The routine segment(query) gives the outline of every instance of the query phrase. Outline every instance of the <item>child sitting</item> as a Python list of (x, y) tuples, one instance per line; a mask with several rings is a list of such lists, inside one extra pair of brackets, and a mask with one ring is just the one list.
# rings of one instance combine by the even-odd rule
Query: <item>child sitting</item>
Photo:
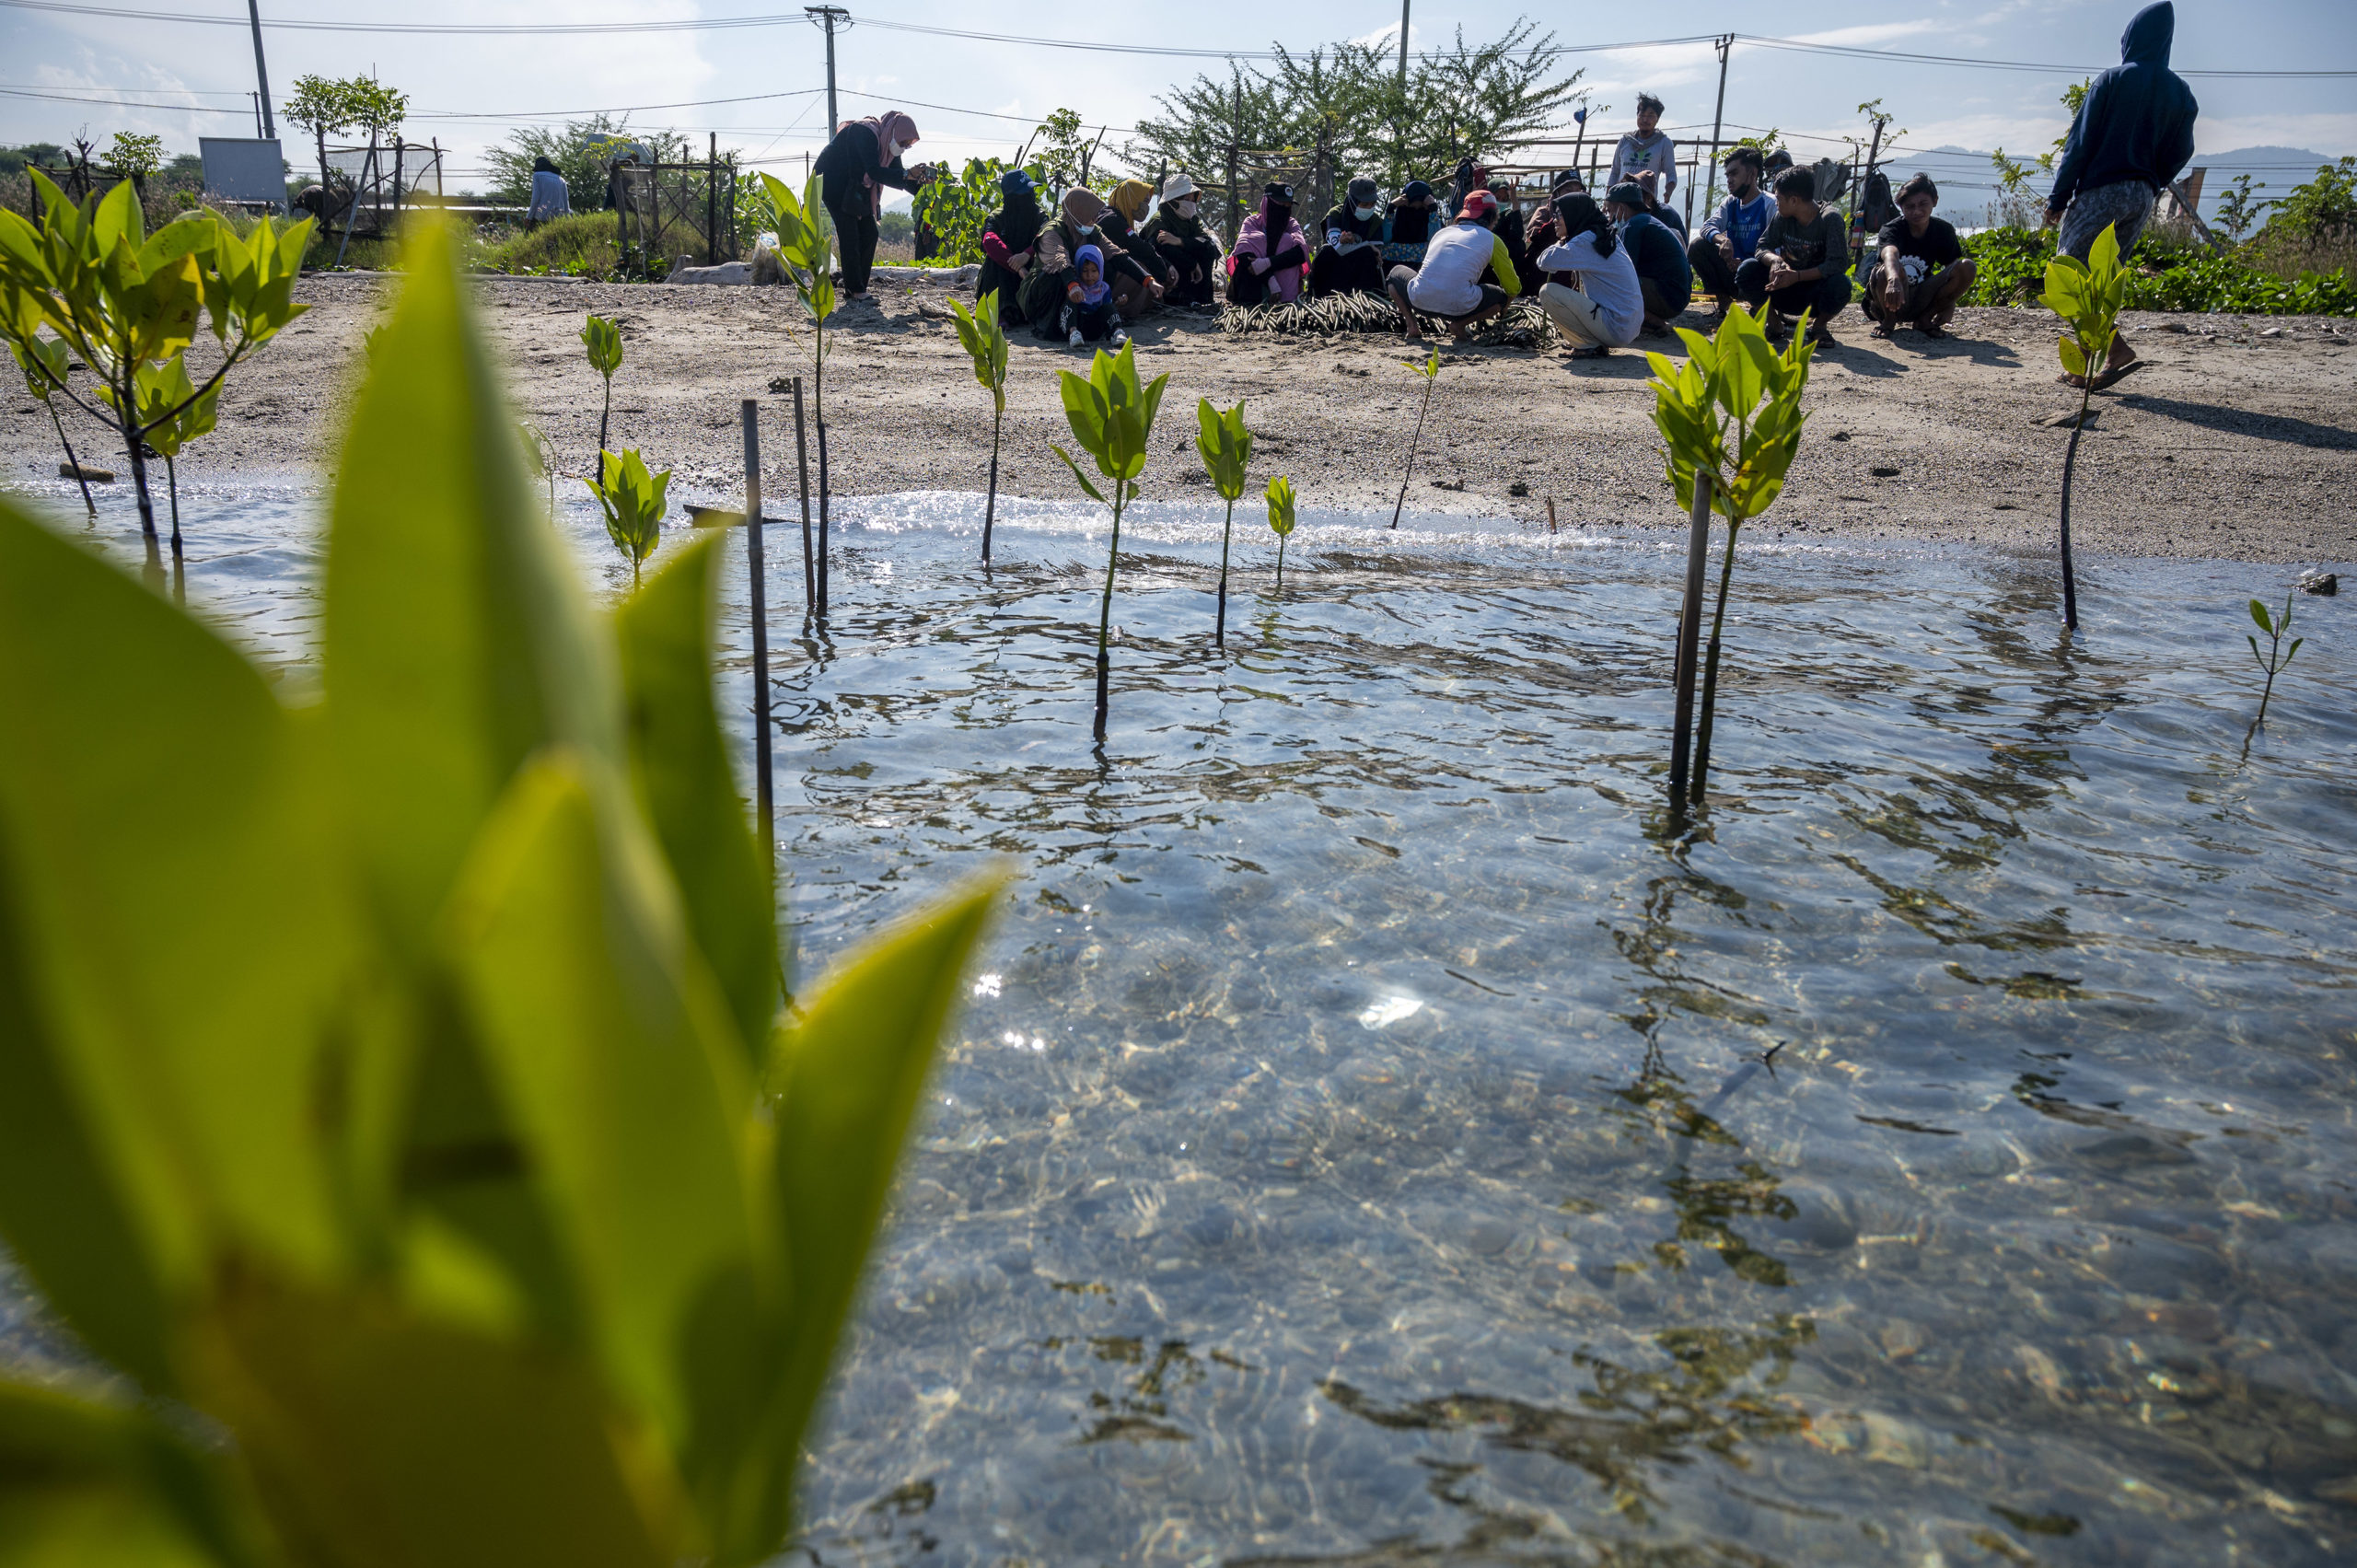
[(1084, 243), (1074, 254), (1078, 280), (1066, 287), (1067, 300), (1061, 318), (1071, 346), (1078, 347), (1085, 342), (1106, 340), (1118, 349), (1128, 340), (1114, 304), (1111, 286), (1103, 280), (1103, 253), (1097, 245)]

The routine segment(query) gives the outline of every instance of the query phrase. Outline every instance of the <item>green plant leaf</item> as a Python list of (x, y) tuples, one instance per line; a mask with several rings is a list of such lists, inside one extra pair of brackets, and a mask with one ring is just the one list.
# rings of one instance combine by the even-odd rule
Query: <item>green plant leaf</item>
[(2251, 618), (2262, 631), (2272, 635), (2275, 630), (2268, 609), (2260, 598), (2254, 598), (2249, 600), (2249, 610)]
[(587, 363), (609, 382), (623, 362), (623, 345), (618, 324), (611, 319), (590, 314), (579, 336), (586, 348)]
[(691, 1425), (679, 1362), (685, 1326), (702, 1295), (726, 1275), (760, 1271), (738, 1133), (752, 1080), (709, 971), (695, 954), (659, 854), (594, 759), (557, 749), (527, 765), (482, 831), (447, 915), (443, 949), (491, 1075), (523, 1143), (526, 1170), (579, 1279), (592, 1342), (613, 1385), (679, 1442)]
[(712, 629), (717, 599), (721, 539), (712, 537), (691, 545), (615, 612), (632, 779), (679, 886), (691, 935), (720, 982), (749, 1058), (765, 1049), (780, 1000), (776, 916), (770, 868), (737, 794), (714, 701)]
[(1270, 481), (1266, 492), (1269, 523), (1272, 529), (1281, 539), (1291, 534), (1295, 525), (1297, 494), (1292, 482), (1286, 476), (1275, 476)]
[(1091, 499), (1101, 504), (1108, 504), (1105, 497), (1080, 469), (1071, 456), (1062, 447), (1051, 444), (1050, 448), (1070, 469), (1079, 486)]
[(774, 1201), (789, 1250), (795, 1333), (781, 1407), (780, 1453), (795, 1453), (831, 1363), (841, 1328), (857, 1286), (935, 1049), (959, 996), (963, 970), (1005, 884), (993, 876), (968, 886), (871, 941), (823, 976), (776, 1038), (770, 1077), (776, 1119)]
[(2086, 376), (2088, 362), (2078, 343), (2074, 338), (2067, 336), (2058, 341), (2058, 351), (2061, 361), (2067, 374), (2083, 377)]
[(525, 757), (551, 742), (570, 743), (621, 772), (620, 708), (610, 643), (593, 633), (575, 563), (537, 503), (513, 436), (512, 420), (475, 328), (447, 235), (438, 224), (416, 223), (404, 283), (344, 443), (328, 544), (324, 622), (327, 709), (361, 855), (397, 949), (416, 955), (483, 819)]
[[(0, 1221), (34, 1278), (101, 1353), (160, 1389), (172, 1386), (157, 1316), (173, 1295), (196, 1288), (207, 1248), (234, 1246), (307, 1274), (331, 1271), (341, 1259), (312, 1087), (358, 953), (357, 915), (339, 874), (314, 753), (257, 672), (216, 636), (129, 579), (0, 503), (0, 656), (11, 672), (0, 706), (0, 923), (8, 926), (0, 1003), (14, 1016), (0, 1036)], [(184, 828), (150, 834), (130, 831), (167, 800)]]

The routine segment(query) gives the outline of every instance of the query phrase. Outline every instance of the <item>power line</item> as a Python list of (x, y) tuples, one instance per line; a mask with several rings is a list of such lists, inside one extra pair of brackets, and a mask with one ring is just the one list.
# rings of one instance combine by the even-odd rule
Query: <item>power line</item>
[[(2022, 71), (2044, 74), (2091, 75), (2109, 67), (2032, 63), (1872, 49), (1864, 47), (1738, 34), (1738, 41), (1768, 49), (1917, 64), (1933, 64), (1968, 68)], [(2207, 78), (2342, 78), (2357, 76), (2357, 70), (2221, 70), (2182, 69), (2176, 71), (2181, 76)], [(0, 0), (1, 5), (16, 0)]]
[(168, 103), (106, 97), (87, 96), (32, 89), (0, 87), (0, 97), (87, 103), (121, 107), (133, 107), (165, 110), (180, 112), (224, 114), (252, 118), (254, 112), (250, 108), (238, 109)]

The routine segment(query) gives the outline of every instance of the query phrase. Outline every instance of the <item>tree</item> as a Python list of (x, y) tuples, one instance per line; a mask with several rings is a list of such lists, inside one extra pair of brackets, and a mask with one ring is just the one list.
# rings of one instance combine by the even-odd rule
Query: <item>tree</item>
[[(607, 205), (606, 158), (618, 149), (633, 145), (644, 148), (655, 162), (688, 162), (691, 146), (685, 135), (668, 130), (634, 130), (627, 125), (627, 118), (601, 112), (555, 127), (522, 127), (511, 133), (505, 145), (486, 149), (485, 163), (496, 181), (486, 193), (496, 203), (512, 205), (528, 204), (536, 158), (548, 157), (566, 180), (571, 206), (576, 211), (598, 210)], [(736, 157), (736, 149), (726, 149), (726, 157)]]
[(398, 128), (405, 119), (408, 98), (406, 92), (386, 87), (369, 75), (337, 80), (308, 73), (296, 78), (294, 90), (282, 111), (288, 122), (314, 133), (323, 190), (329, 188), (331, 177), (326, 155), (326, 137), (354, 130), (366, 130), (372, 144)]
[(146, 178), (163, 166), (163, 150), (160, 137), (118, 131), (113, 136), (107, 161), (110, 166), (142, 187)]

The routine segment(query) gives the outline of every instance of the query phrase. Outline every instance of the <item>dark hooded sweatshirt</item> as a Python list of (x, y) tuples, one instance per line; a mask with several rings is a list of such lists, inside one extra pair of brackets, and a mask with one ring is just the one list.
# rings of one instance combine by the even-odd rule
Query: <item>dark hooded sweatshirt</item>
[(2049, 203), (2049, 212), (2061, 213), (2075, 193), (2126, 180), (2140, 180), (2159, 190), (2171, 182), (2192, 157), (2197, 104), (2189, 86), (2167, 67), (2175, 26), (2171, 0), (2161, 0), (2134, 15), (2122, 36), (2122, 64), (2106, 71), (2095, 79), (2067, 140)]

